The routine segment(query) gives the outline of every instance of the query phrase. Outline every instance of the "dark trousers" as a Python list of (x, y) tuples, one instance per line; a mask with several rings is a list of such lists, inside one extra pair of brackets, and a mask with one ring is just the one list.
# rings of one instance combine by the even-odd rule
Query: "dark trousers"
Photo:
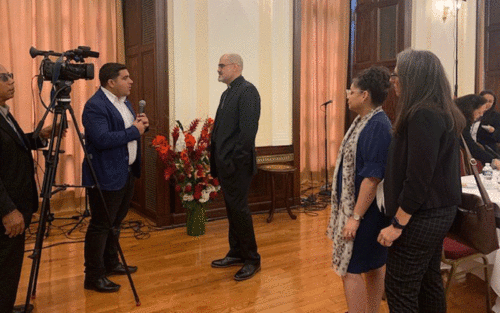
[(417, 211), (412, 217), (400, 236), (389, 249), (386, 270), (385, 285), (388, 304), (391, 313), (414, 313), (418, 312), (433, 313), (446, 313), (446, 301), (440, 269), (440, 263), (442, 251), (443, 241), (452, 223), (456, 213), (456, 207), (449, 207)]
[(248, 197), (250, 185), (253, 176), (249, 170), (240, 168), (241, 165), (236, 165), (236, 170), (233, 175), (226, 177), (219, 177), (224, 197), (229, 225), (229, 241), (230, 249), (226, 256), (233, 257), (239, 257), (244, 259), (246, 264), (256, 264), (260, 263), (260, 256), (257, 251), (257, 247), (252, 218), (248, 204)]
[(110, 226), (106, 212), (99, 194), (99, 190), (95, 189), (88, 189), (89, 203), (91, 211), (91, 218), (85, 239), (84, 257), (85, 259), (85, 272), (88, 279), (95, 279), (105, 276), (106, 270), (110, 270), (119, 264), (117, 244), (120, 233), (120, 224), (127, 215), (130, 203), (133, 196), (133, 192), (135, 179), (132, 174), (129, 174), (129, 178), (126, 184), (122, 189), (115, 191), (102, 191), (107, 208), (111, 221)]
[(15, 303), (18, 286), (21, 274), (24, 252), (25, 237), (24, 233), (16, 237), (10, 238), (5, 234), (5, 228), (0, 224), (0, 313), (11, 313)]

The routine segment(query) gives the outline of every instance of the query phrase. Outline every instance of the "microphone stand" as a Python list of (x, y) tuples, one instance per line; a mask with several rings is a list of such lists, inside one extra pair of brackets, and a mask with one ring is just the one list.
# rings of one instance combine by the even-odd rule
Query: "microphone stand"
[(327, 122), (327, 108), (328, 104), (332, 103), (332, 100), (329, 100), (321, 105), (320, 107), (325, 106), (324, 122), (325, 136), (324, 144), (325, 148), (325, 174), (326, 178), (325, 189), (319, 192), (320, 195), (327, 196), (331, 196), (331, 190), (329, 189), (328, 168), (328, 143)]

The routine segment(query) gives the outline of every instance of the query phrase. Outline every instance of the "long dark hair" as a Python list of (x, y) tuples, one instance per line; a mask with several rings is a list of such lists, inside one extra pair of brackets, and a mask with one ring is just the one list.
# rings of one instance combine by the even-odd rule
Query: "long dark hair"
[(496, 101), (497, 100), (496, 96), (493, 91), (489, 90), (484, 90), (479, 93), (480, 96), (491, 95), (493, 98), (493, 103), (490, 109), (485, 112), (482, 118), (482, 123), (488, 125), (489, 125), (493, 124), (495, 119), (497, 119), (497, 115), (495, 111)]
[(478, 109), (482, 106), (487, 102), (486, 98), (479, 95), (474, 94), (470, 94), (457, 98), (455, 102), (461, 111), (466, 119), (467, 125), (470, 126), (474, 121), (473, 112)]
[(398, 104), (398, 116), (394, 125), (395, 134), (401, 134), (409, 119), (421, 108), (428, 108), (438, 112), (442, 112), (449, 117), (449, 130), (454, 131), (457, 135), (461, 133), (466, 124), (465, 118), (453, 101), (451, 95), (451, 88), (444, 69), (440, 61), (436, 55), (429, 51), (423, 51), (407, 49), (398, 54), (396, 67), (401, 91)]

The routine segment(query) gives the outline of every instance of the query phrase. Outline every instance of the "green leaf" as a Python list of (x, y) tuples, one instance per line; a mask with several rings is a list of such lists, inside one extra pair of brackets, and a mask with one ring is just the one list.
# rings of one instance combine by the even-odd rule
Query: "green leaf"
[(184, 132), (184, 129), (182, 123), (178, 120), (176, 120), (177, 125), (178, 125), (182, 132)]

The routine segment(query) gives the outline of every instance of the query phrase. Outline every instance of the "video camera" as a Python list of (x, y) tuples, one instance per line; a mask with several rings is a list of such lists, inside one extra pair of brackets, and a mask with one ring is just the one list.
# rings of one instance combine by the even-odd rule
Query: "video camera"
[[(84, 63), (84, 59), (88, 57), (97, 58), (99, 57), (99, 52), (91, 51), (91, 48), (86, 46), (80, 46), (76, 49), (70, 50), (62, 53), (58, 53), (51, 50), (49, 51), (42, 51), (32, 47), (29, 52), (32, 58), (42, 55), (45, 56), (40, 65), (40, 74), (44, 80), (54, 82), (58, 80), (67, 81), (72, 81), (80, 79), (84, 79), (89, 80), (94, 79), (94, 64), (90, 64)], [(55, 62), (49, 59), (49, 56), (59, 56), (59, 59)], [(72, 61), (83, 63), (82, 64), (69, 63)]]

